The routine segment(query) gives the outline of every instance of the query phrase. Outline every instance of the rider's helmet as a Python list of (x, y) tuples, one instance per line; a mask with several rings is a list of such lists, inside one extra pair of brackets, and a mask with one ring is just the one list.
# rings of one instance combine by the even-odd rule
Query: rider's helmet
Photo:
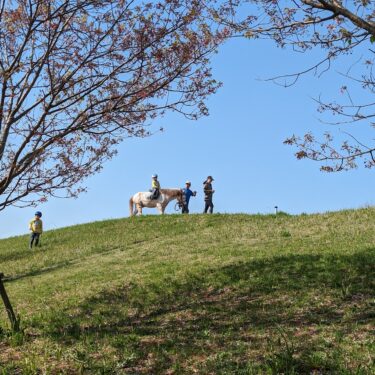
[(153, 178), (158, 178), (158, 175), (157, 174), (153, 174), (152, 177)]
[(191, 183), (188, 179), (185, 183), (186, 184), (191, 185)]
[(40, 211), (36, 211), (38, 212), (35, 212), (35, 216), (42, 217), (42, 213)]

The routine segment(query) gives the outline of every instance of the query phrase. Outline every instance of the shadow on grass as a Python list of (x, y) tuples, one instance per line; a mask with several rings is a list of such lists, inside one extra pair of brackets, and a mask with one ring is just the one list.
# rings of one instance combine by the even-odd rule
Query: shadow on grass
[[(104, 340), (117, 350), (121, 359), (116, 365), (128, 373), (163, 373), (172, 368), (179, 373), (189, 373), (193, 365), (201, 373), (253, 373), (250, 371), (270, 371), (274, 373), (324, 373), (346, 373), (343, 366), (345, 353), (339, 346), (330, 346), (321, 338), (342, 331), (348, 334), (371, 321), (374, 317), (367, 307), (373, 293), (375, 253), (373, 248), (355, 254), (346, 256), (316, 255), (292, 255), (230, 265), (220, 268), (205, 270), (195, 274), (188, 274), (184, 280), (179, 280), (167, 275), (162, 282), (143, 286), (131, 284), (111, 292), (106, 291), (80, 305), (76, 314), (55, 314), (42, 323), (44, 332), (54, 339), (70, 346), (81, 340), (99, 343)], [(359, 361), (354, 367), (363, 366)], [(319, 357), (318, 353), (326, 353)]]
[(10, 253), (2, 254), (1, 257), (2, 262), (12, 261), (16, 261), (21, 259), (26, 258), (33, 255), (29, 248), (28, 250), (28, 244), (26, 240), (25, 242), (26, 244), (25, 249), (11, 252)]
[[(25, 278), (32, 277), (56, 271), (56, 270), (67, 267), (82, 259), (77, 255), (72, 254), (71, 259), (65, 260), (58, 262), (54, 261), (51, 266), (47, 266), (40, 268), (28, 270), (22, 273), (17, 274), (13, 275), (8, 275), (4, 278), (4, 282), (8, 282), (17, 281)], [(118, 250), (124, 250), (124, 248), (117, 246), (109, 246), (103, 249), (103, 245), (89, 249), (91, 250), (84, 255), (91, 256), (95, 254), (106, 254)], [(14, 252), (14, 257), (9, 257), (9, 259), (16, 260), (18, 255)], [(27, 257), (24, 255), (18, 257), (20, 258)], [(27, 255), (33, 255), (31, 252)], [(44, 251), (39, 249), (38, 247), (38, 251)]]
[(7, 283), (30, 277), (38, 276), (44, 274), (55, 271), (59, 269), (64, 268), (68, 266), (73, 262), (69, 261), (62, 261), (64, 262), (55, 263), (55, 264), (51, 266), (33, 270), (19, 274), (11, 276), (7, 276), (4, 278), (4, 282), (8, 282)]

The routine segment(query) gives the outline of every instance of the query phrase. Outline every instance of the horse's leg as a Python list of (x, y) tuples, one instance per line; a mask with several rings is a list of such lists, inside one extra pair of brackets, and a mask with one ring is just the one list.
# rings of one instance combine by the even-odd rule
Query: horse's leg
[(138, 214), (138, 215), (142, 215), (142, 205), (141, 204), (137, 204), (136, 206)]
[(156, 206), (160, 214), (164, 214), (165, 206), (161, 204), (159, 202)]

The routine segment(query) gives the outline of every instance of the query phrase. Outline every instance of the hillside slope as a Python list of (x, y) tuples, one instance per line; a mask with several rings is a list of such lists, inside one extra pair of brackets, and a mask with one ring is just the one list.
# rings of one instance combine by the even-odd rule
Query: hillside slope
[(21, 315), (21, 333), (10, 333), (4, 309), (0, 308), (0, 374), (262, 374), (369, 374), (374, 372), (375, 266), (375, 209), (368, 208), (320, 215), (287, 216), (283, 215), (175, 215), (139, 217), (93, 223), (46, 232), (42, 239), (42, 247), (33, 251), (27, 250), (27, 236), (0, 240), (1, 271), (7, 276), (6, 288), (16, 311)]

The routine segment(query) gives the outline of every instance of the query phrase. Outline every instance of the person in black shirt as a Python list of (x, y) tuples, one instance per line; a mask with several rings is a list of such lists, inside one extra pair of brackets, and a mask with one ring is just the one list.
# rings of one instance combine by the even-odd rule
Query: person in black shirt
[(204, 189), (204, 198), (205, 204), (204, 213), (210, 212), (208, 213), (212, 214), (213, 212), (213, 208), (214, 206), (212, 200), (213, 193), (215, 192), (212, 187), (212, 181), (214, 181), (213, 177), (212, 176), (208, 176), (206, 180), (203, 182), (204, 186), (203, 191)]

